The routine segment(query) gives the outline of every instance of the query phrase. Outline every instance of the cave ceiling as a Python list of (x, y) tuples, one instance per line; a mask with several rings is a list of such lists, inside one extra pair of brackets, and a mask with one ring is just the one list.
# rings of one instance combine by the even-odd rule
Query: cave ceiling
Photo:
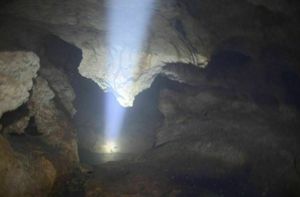
[[(38, 0), (17, 0), (7, 2), (0, 7), (1, 16), (18, 18), (46, 30), (64, 40), (74, 45), (82, 50), (82, 60), (78, 68), (81, 75), (94, 81), (103, 89), (112, 91), (121, 105), (126, 106), (132, 106), (135, 96), (150, 86), (154, 79), (162, 70), (167, 63), (182, 63), (191, 64), (201, 67), (205, 67), (214, 51), (223, 48), (228, 48), (241, 51), (250, 56), (257, 56), (258, 50), (271, 44), (275, 44), (293, 49), (299, 47), (295, 42), (298, 34), (297, 21), (297, 2), (280, 0), (272, 1), (242, 0), (225, 0), (221, 2), (216, 0), (189, 1), (181, 0), (152, 1), (152, 6), (142, 11), (150, 12), (148, 18), (148, 23), (144, 28), (145, 34), (138, 48), (132, 47), (126, 38), (134, 40), (138, 38), (134, 34), (134, 22), (127, 22), (131, 20), (139, 20), (140, 14), (138, 10), (131, 7), (138, 7), (135, 0), (129, 0), (124, 3), (116, 3), (116, 1), (94, 0), (54, 0), (50, 1)], [(111, 13), (113, 11), (123, 14), (123, 20), (111, 23)], [(110, 38), (117, 27), (124, 38)], [(122, 40), (111, 44), (111, 39)]]

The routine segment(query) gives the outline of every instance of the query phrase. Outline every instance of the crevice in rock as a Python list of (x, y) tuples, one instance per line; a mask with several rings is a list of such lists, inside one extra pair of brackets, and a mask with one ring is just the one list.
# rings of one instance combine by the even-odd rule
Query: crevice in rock
[(222, 51), (219, 51), (212, 56), (210, 61), (206, 69), (207, 75), (209, 79), (214, 78), (220, 79), (225, 78), (228, 80), (232, 79), (237, 81), (243, 79), (243, 78), (246, 73), (249, 75), (248, 79), (249, 79), (253, 76), (248, 72), (252, 69), (249, 64), (252, 59), (251, 57), (237, 51), (226, 50)]
[(36, 117), (32, 116), (29, 121), (28, 125), (25, 130), (25, 134), (27, 134), (31, 136), (39, 136), (43, 134), (39, 132), (38, 131), (35, 121), (35, 118)]
[(69, 76), (74, 75), (77, 73), (79, 74), (77, 69), (82, 59), (82, 52), (80, 49), (73, 45), (63, 40), (57, 36), (55, 35), (49, 35), (44, 39), (44, 43), (45, 55), (50, 62), (54, 65), (55, 65), (64, 69), (65, 71)]
[[(82, 51), (75, 46), (63, 40), (57, 36), (53, 35), (48, 35), (44, 40), (45, 57), (55, 66), (63, 69), (68, 78), (71, 85), (75, 92), (76, 98), (75, 96), (74, 104), (76, 109), (80, 108), (79, 103), (86, 103), (88, 106), (92, 101), (87, 99), (94, 99), (94, 95), (88, 95), (89, 89), (95, 89), (95, 93), (97, 88), (100, 93), (100, 88), (91, 80), (84, 77), (80, 75), (78, 71), (78, 67), (82, 59)], [(96, 109), (92, 107), (88, 109), (90, 110)], [(98, 92), (93, 94), (99, 94)]]
[(12, 124), (17, 121), (21, 118), (29, 114), (29, 109), (28, 111), (27, 103), (25, 103), (16, 109), (12, 111), (6, 112), (3, 115), (0, 120), (0, 123), (3, 127), (4, 128)]

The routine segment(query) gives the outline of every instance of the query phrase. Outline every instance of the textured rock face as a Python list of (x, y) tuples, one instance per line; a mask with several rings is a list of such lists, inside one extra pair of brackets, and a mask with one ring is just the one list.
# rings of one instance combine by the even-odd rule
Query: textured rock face
[[(297, 2), (280, 0), (268, 1), (246, 0), (242, 1), (234, 0), (225, 0), (221, 2), (217, 0), (187, 1), (181, 0), (154, 1), (153, 5), (143, 11), (149, 12), (149, 23), (143, 27), (146, 34), (140, 38), (134, 34), (141, 21), (138, 8), (142, 5), (135, 0), (130, 0), (125, 3), (101, 0), (97, 1), (91, 0), (44, 1), (38, 0), (17, 0), (4, 6), (0, 11), (4, 14), (10, 14), (37, 24), (63, 39), (79, 47), (83, 53), (83, 58), (78, 71), (84, 76), (93, 80), (104, 89), (112, 90), (120, 103), (124, 106), (131, 106), (136, 95), (143, 90), (149, 87), (155, 77), (166, 63), (190, 63), (200, 66), (205, 66), (212, 53), (219, 48), (225, 47), (243, 51), (247, 54), (255, 56), (261, 48), (274, 43), (289, 49), (299, 48), (294, 43), (299, 32), (295, 27), (297, 23)], [(122, 19), (120, 21), (113, 21), (113, 17)], [(140, 46), (131, 46), (140, 41)]]
[(33, 84), (32, 79), (36, 77), (37, 70), (39, 69), (39, 58), (34, 54), (30, 52), (1, 52), (0, 55), (0, 114), (0, 118), (4, 112), (14, 110), (28, 100), (29, 95), (29, 91), (32, 87)]
[[(4, 112), (13, 110), (28, 100), (30, 90), (30, 99), (25, 105), (29, 112), (19, 117), (9, 124), (0, 123), (0, 178), (0, 194), (7, 196), (42, 196), (49, 193), (54, 183), (60, 183), (65, 188), (70, 173), (78, 163), (77, 144), (70, 118), (75, 112), (73, 105), (74, 94), (64, 72), (72, 70), (81, 53), (68, 53), (69, 46), (63, 46), (66, 41), (81, 49), (83, 57), (79, 70), (82, 75), (93, 80), (103, 89), (111, 89), (123, 106), (130, 106), (137, 94), (149, 86), (158, 73), (179, 82), (160, 92), (159, 109), (165, 120), (156, 133), (152, 133), (158, 120), (149, 118), (150, 112), (143, 108), (156, 108), (156, 104), (149, 104), (148, 100), (140, 107), (128, 109), (133, 111), (125, 121), (126, 127), (122, 129), (122, 139), (129, 152), (151, 149), (144, 154), (128, 162), (108, 163), (100, 167), (86, 185), (86, 196), (287, 196), (299, 196), (299, 114), (294, 108), (300, 109), (300, 77), (287, 67), (298, 66), (299, 37), (297, 0), (291, 0), (166, 0), (156, 1), (151, 10), (150, 24), (145, 29), (148, 34), (143, 38), (139, 49), (130, 45), (131, 38), (136, 41), (134, 20), (130, 22), (129, 11), (136, 0), (121, 1), (107, 0), (15, 0), (0, 2), (0, 49), (19, 48), (36, 51), (42, 58), (48, 57), (52, 65), (46, 61), (42, 61), (38, 76), (31, 87), (37, 68), (33, 64), (35, 57), (21, 59), (23, 52), (11, 53), (0, 53), (10, 58), (2, 64), (0, 60), (0, 118)], [(85, 148), (94, 151), (103, 122), (94, 113), (100, 108), (98, 99), (89, 109), (78, 117), (81, 134), (89, 133)], [(125, 23), (111, 22), (110, 14), (113, 9), (122, 15)], [(124, 40), (114, 35), (111, 25), (118, 26)], [(49, 44), (56, 39), (46, 39), (51, 34), (65, 41)], [(84, 98), (82, 108), (93, 99)], [(208, 63), (207, 70), (198, 69)], [(85, 97), (97, 98), (93, 93)], [(292, 58), (297, 64), (289, 65)], [(137, 22), (141, 20), (138, 16), (134, 16)], [(22, 186), (14, 190), (16, 184)], [(65, 57), (74, 54), (75, 58)]]
[(78, 165), (79, 160), (77, 150), (77, 143), (75, 137), (75, 132), (71, 122), (70, 118), (74, 113), (74, 109), (72, 103), (75, 97), (73, 90), (65, 74), (60, 70), (51, 65), (46, 65), (43, 62), (43, 68), (37, 75), (37, 71), (40, 67), (39, 58), (34, 53), (17, 51), (18, 52), (0, 52), (0, 109), (1, 121), (0, 145), (1, 149), (0, 154), (0, 176), (2, 177), (0, 181), (0, 193), (4, 196), (46, 196), (53, 191), (53, 187), (58, 187), (71, 176), (70, 175)]
[[(86, 196), (120, 196), (129, 194), (136, 196), (194, 196), (298, 196), (299, 175), (297, 166), (299, 155), (299, 113), (284, 99), (286, 93), (281, 89), (286, 89), (284, 80), (280, 77), (280, 73), (285, 72), (286, 66), (279, 69), (266, 77), (265, 72), (270, 72), (261, 68), (255, 71), (255, 62), (251, 62), (244, 55), (230, 51), (216, 55), (206, 69), (199, 69), (191, 66), (178, 64), (166, 66), (163, 70), (163, 75), (180, 82), (171, 81), (165, 82), (166, 86), (160, 91), (159, 102), (159, 110), (164, 115), (163, 123), (156, 131), (155, 145), (150, 150), (133, 160), (115, 162), (99, 165), (86, 184)], [(252, 81), (255, 75), (256, 83)], [(276, 87), (276, 91), (272, 90)]]
[(8, 134), (24, 134), (24, 132), (28, 125), (30, 118), (30, 116), (26, 116), (22, 117), (18, 120), (16, 121), (12, 124), (7, 126), (3, 131), (3, 133)]
[[(199, 45), (200, 42), (205, 42), (205, 32), (194, 32), (194, 29), (186, 29), (185, 25), (190, 27), (194, 26), (195, 21), (186, 13), (184, 9), (179, 9), (173, 1), (161, 2), (155, 2), (153, 8), (148, 12), (153, 12), (149, 27), (144, 27), (146, 32), (156, 32), (150, 34), (140, 41), (141, 49), (136, 51), (133, 47), (125, 43), (118, 42), (116, 45), (110, 47), (108, 43), (110, 24), (107, 12), (113, 9), (124, 13), (122, 14), (130, 20), (130, 16), (127, 12), (137, 1), (129, 1), (127, 5), (107, 3), (106, 1), (66, 1), (62, 4), (61, 1), (22, 1), (18, 0), (6, 8), (6, 12), (35, 21), (45, 24), (49, 30), (63, 39), (74, 44), (83, 50), (83, 59), (78, 71), (84, 76), (92, 79), (96, 82), (104, 89), (111, 88), (115, 93), (120, 103), (125, 106), (131, 106), (135, 96), (144, 89), (150, 86), (154, 78), (160, 71), (162, 66), (167, 62), (177, 62), (192, 63), (196, 65), (203, 66), (206, 64), (207, 60), (203, 45)], [(122, 30), (125, 38), (131, 32), (126, 32), (127, 28)], [(117, 21), (122, 24), (125, 21)], [(121, 39), (117, 37), (112, 39)]]
[(55, 180), (56, 176), (56, 171), (52, 163), (44, 157), (35, 158), (25, 157), (21, 154), (15, 153), (10, 145), (6, 139), (0, 136), (0, 156), (1, 160), (0, 165), (0, 175), (1, 173), (0, 187), (1, 195), (6, 196), (12, 197), (23, 196), (46, 196), (50, 192)]
[(73, 116), (76, 112), (76, 110), (73, 105), (73, 101), (75, 100), (75, 94), (68, 80), (68, 78), (65, 73), (61, 70), (56, 68), (52, 65), (48, 63), (47, 67), (44, 62), (43, 67), (43, 68), (40, 69), (40, 74), (44, 77), (46, 78), (50, 85), (53, 90), (58, 97), (61, 102), (61, 103), (70, 116)]
[[(159, 108), (165, 118), (162, 126), (157, 130), (156, 143), (154, 150), (145, 155), (145, 160), (159, 163), (160, 168), (167, 169), (180, 178), (196, 185), (189, 190), (198, 194), (203, 186), (207, 189), (227, 196), (241, 196), (243, 192), (253, 196), (259, 196), (275, 194), (297, 196), (299, 192), (296, 185), (299, 185), (297, 168), (293, 163), (298, 160), (299, 154), (298, 132), (299, 124), (297, 120), (299, 114), (284, 98), (285, 93), (279, 89), (286, 89), (284, 82), (276, 73), (274, 79), (270, 76), (269, 81), (276, 81), (276, 91), (267, 91), (274, 89), (273, 83), (269, 84), (264, 80), (265, 75), (256, 76), (256, 85), (252, 80), (252, 74), (244, 67), (240, 71), (241, 64), (231, 64), (230, 73), (222, 72), (220, 67), (226, 62), (221, 60), (222, 64), (213, 64), (217, 60), (213, 59), (212, 63), (208, 65), (207, 69), (190, 72), (187, 66), (184, 70), (178, 65), (164, 71), (165, 75), (179, 80), (182, 84), (177, 84), (170, 88), (160, 91)], [(220, 191), (205, 185), (206, 180), (220, 185)], [(222, 186), (223, 180), (227, 182), (226, 187)], [(236, 59), (231, 54), (230, 59)], [(230, 191), (231, 183), (234, 189)], [(195, 177), (202, 177), (202, 181)], [(253, 73), (260, 73), (263, 71), (257, 71)], [(229, 177), (232, 182), (228, 184)], [(253, 64), (247, 64), (250, 68)], [(197, 76), (197, 80), (191, 80)], [(234, 183), (237, 179), (240, 183)], [(298, 93), (294, 94), (297, 98)], [(280, 172), (279, 174), (273, 172)]]
[(69, 172), (68, 167), (70, 167), (78, 162), (77, 145), (75, 137), (75, 132), (69, 120), (65, 114), (57, 108), (57, 104), (53, 100), (55, 94), (53, 92), (49, 87), (47, 81), (41, 77), (37, 77), (35, 86), (33, 87), (32, 96), (29, 102), (29, 108), (30, 112), (34, 117), (37, 129), (38, 132), (45, 136), (45, 140), (44, 138), (45, 143), (51, 146), (56, 147), (60, 149), (60, 159), (64, 162), (65, 166), (61, 168), (62, 172)]
[(293, 1), (275, 0), (276, 1), (268, 0), (263, 1), (257, 0), (247, 0), (250, 2), (256, 5), (260, 5), (264, 6), (269, 9), (277, 12), (281, 12), (286, 14), (289, 15), (294, 15), (297, 11), (297, 5), (299, 5), (297, 1)]

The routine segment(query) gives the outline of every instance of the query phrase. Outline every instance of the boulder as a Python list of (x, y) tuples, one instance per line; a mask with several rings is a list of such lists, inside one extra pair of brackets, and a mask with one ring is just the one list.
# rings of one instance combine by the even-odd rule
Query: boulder
[(24, 134), (25, 130), (27, 127), (29, 123), (30, 117), (30, 116), (26, 115), (28, 116), (24, 116), (14, 122), (3, 129), (3, 133), (6, 134), (17, 134), (19, 135)]
[(57, 158), (54, 162), (57, 167), (64, 163), (64, 167), (59, 167), (62, 173), (66, 173), (73, 169), (72, 167), (76, 166), (79, 160), (77, 150), (77, 144), (76, 140), (75, 131), (68, 117), (64, 112), (59, 109), (58, 104), (54, 101), (55, 95), (51, 88), (48, 86), (48, 82), (41, 77), (36, 78), (36, 83), (33, 88), (32, 95), (29, 101), (29, 108), (30, 114), (34, 117), (36, 126), (38, 132), (43, 135), (43, 139), (44, 143), (54, 148), (58, 148), (59, 149)]
[(36, 77), (39, 66), (39, 59), (34, 53), (30, 52), (18, 52), (0, 52), (0, 118), (5, 111), (11, 111), (17, 108), (27, 101), (29, 96), (29, 91), (31, 90), (33, 83), (32, 79)]
[(47, 196), (48, 193), (50, 193), (56, 177), (56, 170), (53, 165), (49, 160), (44, 157), (29, 157), (18, 153), (13, 150), (9, 143), (5, 138), (0, 135), (0, 174), (1, 178), (0, 183), (0, 191), (1, 195), (9, 197), (26, 196)]
[(40, 70), (40, 75), (44, 77), (46, 79), (53, 90), (56, 96), (58, 97), (59, 101), (66, 111), (71, 117), (76, 113), (76, 109), (74, 108), (73, 103), (75, 99), (75, 94), (72, 87), (69, 82), (68, 77), (64, 72), (62, 69), (59, 69), (55, 67), (51, 64), (44, 60), (43, 64)]

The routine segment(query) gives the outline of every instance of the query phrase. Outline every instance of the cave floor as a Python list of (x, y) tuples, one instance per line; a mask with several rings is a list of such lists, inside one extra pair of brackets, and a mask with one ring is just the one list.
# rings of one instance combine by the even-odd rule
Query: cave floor
[[(88, 177), (85, 186), (87, 196), (170, 196), (249, 196), (259, 196), (255, 188), (250, 182), (248, 175), (249, 173), (247, 169), (223, 178), (218, 178), (206, 177), (199, 173), (185, 174), (181, 172), (176, 172), (154, 163), (130, 160), (119, 161), (109, 162), (93, 166), (93, 170)], [(178, 165), (183, 165), (179, 163)]]

